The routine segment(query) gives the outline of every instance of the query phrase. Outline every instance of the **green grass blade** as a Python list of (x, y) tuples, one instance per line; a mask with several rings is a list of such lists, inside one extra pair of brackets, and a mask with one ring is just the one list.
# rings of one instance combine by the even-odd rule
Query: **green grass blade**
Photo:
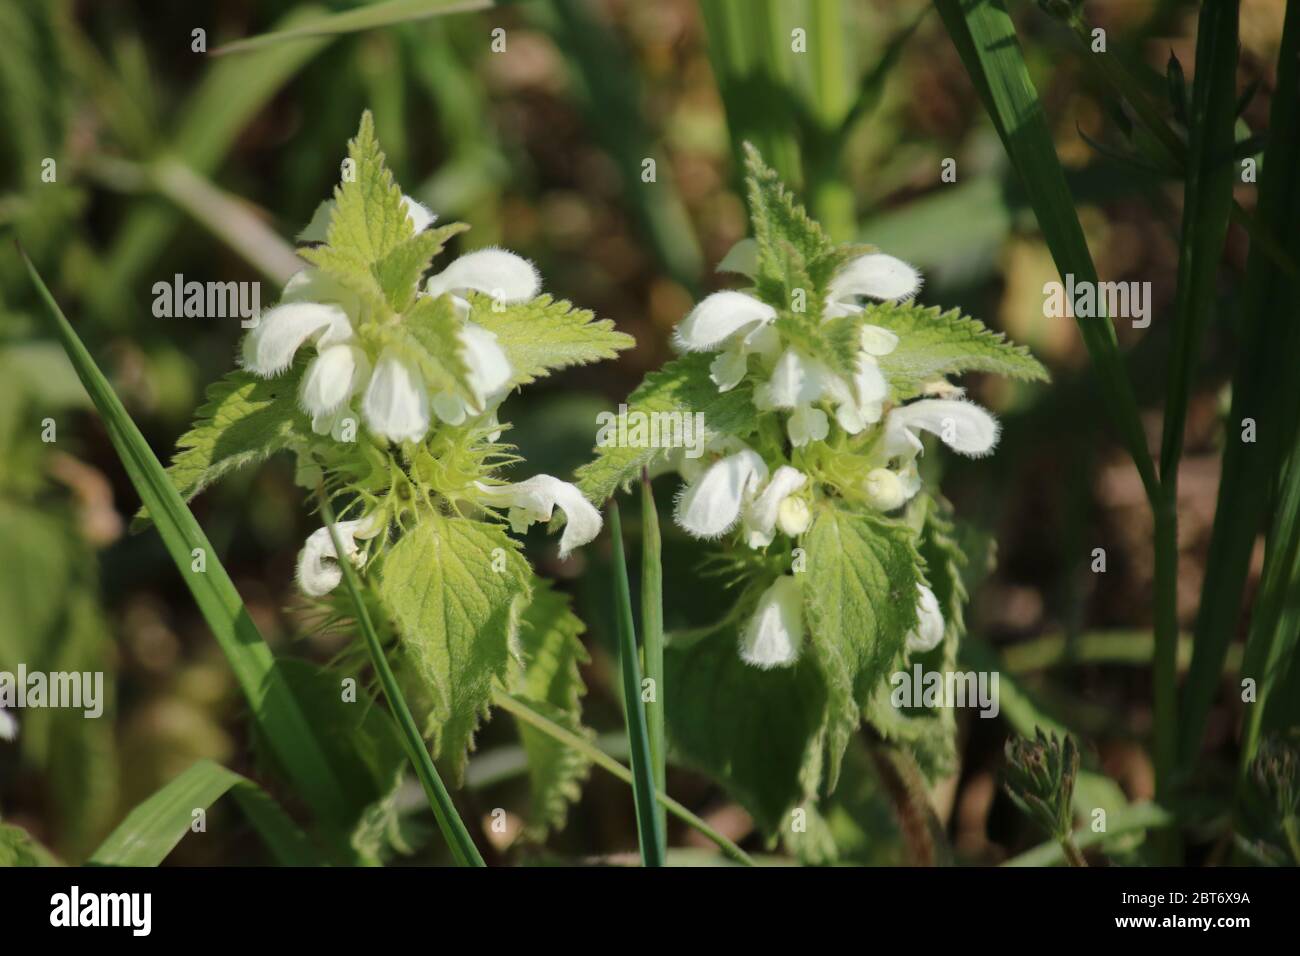
[[(982, 99), (1027, 194), (1060, 275), (1072, 274), (1077, 282), (1097, 283), (1097, 275), (1040, 101), (1031, 80), (1011, 18), (1000, 0), (935, 0), (938, 11)], [(1108, 318), (1076, 319), (1100, 382), (1101, 398), (1137, 468), (1149, 499), (1156, 501), (1157, 479), (1130, 383), (1125, 374), (1113, 325)]]
[(633, 776), (633, 790), (642, 860), (645, 866), (664, 866), (665, 837), (656, 808), (656, 787), (651, 765), (651, 757), (645, 711), (641, 695), (641, 679), (618, 503), (611, 501), (608, 510), (613, 552), (614, 603), (624, 704)]
[(228, 793), (234, 798), (280, 864), (286, 866), (314, 866), (323, 862), (302, 833), (277, 804), (250, 780), (205, 758), (195, 763), (134, 808), (96, 850), (89, 861), (90, 865), (151, 867), (159, 865), (191, 829), (194, 809), (207, 809)]
[[(649, 744), (655, 783), (659, 792), (666, 792), (666, 748), (665, 725), (666, 690), (664, 678), (663, 582), (660, 527), (651, 482), (643, 471), (642, 482), (642, 566), (641, 599), (642, 636), (645, 677), (653, 682), (655, 700), (647, 707)], [(663, 808), (659, 807), (660, 829), (666, 833), (666, 820)]]
[(1177, 503), (1178, 467), (1182, 452), (1187, 409), (1201, 341), (1214, 307), (1217, 277), (1231, 210), (1234, 167), (1224, 147), (1232, 142), (1235, 119), (1238, 3), (1234, 0), (1221, 0), (1203, 5), (1198, 26), (1195, 75), (1191, 107), (1174, 326), (1169, 361), (1160, 460), (1160, 502), (1155, 515), (1155, 609), (1154, 710), (1156, 790), (1158, 799), (1167, 800), (1177, 762), (1177, 580), (1178, 576)]
[(429, 18), (441, 15), (490, 9), (494, 0), (387, 0), (339, 12), (318, 16), (303, 24), (226, 44), (212, 51), (213, 56), (254, 51), (271, 45), (317, 37), (361, 32)]
[[(1300, 317), (1294, 304), (1300, 301), (1300, 284), (1251, 242), (1240, 328), (1241, 345), (1233, 380), (1232, 395), (1215, 516), (1205, 574), (1207, 582), (1195, 626), (1193, 657), (1184, 687), (1180, 717), (1180, 764), (1188, 768), (1196, 763), (1209, 712), (1222, 678), (1225, 659), (1235, 633), (1254, 543), (1267, 515), (1271, 497), (1263, 490), (1271, 487), (1294, 426), (1294, 410), (1288, 423), (1285, 401), (1289, 391)], [(1256, 214), (1265, 232), (1284, 237), (1285, 250), (1292, 259), (1300, 258), (1300, 180), (1294, 173), (1300, 166), (1300, 96), (1277, 95), (1272, 98), (1268, 140), (1260, 173)], [(1300, 89), (1300, 3), (1288, 3), (1278, 64), (1276, 90)], [(1249, 418), (1256, 423), (1256, 442), (1242, 442), (1242, 423)]]
[[(496, 689), (493, 698), (494, 705), (508, 712), (569, 747), (583, 754), (593, 763), (625, 783), (634, 785), (633, 772), (590, 741), (575, 734), (533, 709), (525, 702), (508, 694), (504, 690)], [(754, 859), (733, 842), (677, 801), (662, 792), (656, 792), (656, 799), (667, 811), (715, 843), (728, 858), (747, 866), (755, 865)]]
[[(484, 862), (437, 771), (426, 745), (388, 661), (364, 600), (354, 571), (349, 560), (339, 560), (339, 565), (357, 616), (357, 622), (394, 719), (398, 726), (408, 757), (425, 792), (439, 827), (458, 865), (463, 866), (485, 866)], [(324, 493), (317, 492), (322, 512), (338, 555), (347, 554), (340, 539), (332, 509)]]
[[(52, 325), (80, 379), (103, 418), (109, 437), (133, 484), (154, 520), (166, 547), (214, 635), (248, 701), (253, 719), (281, 764), (323, 822), (339, 826), (349, 823), (339, 784), (273, 656), (249, 614), (216, 553), (159, 462), (20, 246), (19, 252), (50, 316)], [(206, 570), (194, 571), (196, 553), (203, 553)]]

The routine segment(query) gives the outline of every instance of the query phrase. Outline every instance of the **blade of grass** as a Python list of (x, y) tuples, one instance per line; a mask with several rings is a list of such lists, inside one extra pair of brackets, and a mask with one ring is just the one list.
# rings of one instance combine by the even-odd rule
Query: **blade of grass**
[[(665, 728), (666, 689), (664, 683), (663, 580), (661, 554), (661, 536), (656, 505), (648, 475), (642, 471), (642, 578), (641, 585), (642, 631), (645, 677), (652, 682), (654, 697), (647, 709), (650, 753), (657, 792), (666, 792), (666, 751)], [(666, 832), (666, 819), (661, 805), (658, 809), (660, 831)]]
[(186, 834), (190, 832), (195, 809), (208, 809), (227, 793), (237, 802), (281, 866), (315, 866), (324, 863), (306, 838), (274, 800), (252, 781), (209, 760), (198, 761), (135, 807), (95, 851), (89, 861), (89, 865), (149, 867), (160, 865)]
[[(102, 417), (110, 439), (142, 501), (155, 522), (164, 543), (216, 639), (248, 701), (254, 721), (303, 797), (325, 823), (338, 827), (350, 823), (338, 781), (275, 660), (205, 534), (180, 497), (167, 474), (51, 294), (20, 245), (18, 251), (51, 319), (51, 324), (80, 379)], [(198, 554), (204, 555), (204, 570), (194, 570)]]
[(315, 37), (361, 32), (429, 18), (441, 15), (482, 10), (493, 7), (493, 0), (387, 0), (352, 9), (316, 17), (300, 25), (225, 44), (210, 52), (214, 56), (249, 52), (271, 45)]
[(634, 778), (633, 789), (638, 828), (638, 835), (643, 863), (648, 867), (663, 866), (665, 854), (665, 837), (656, 808), (656, 787), (653, 775), (645, 710), (643, 703), (629, 582), (627, 573), (619, 509), (617, 503), (611, 500), (608, 510), (613, 556), (615, 627), (617, 631), (624, 706)]
[[(1041, 229), (1061, 277), (1072, 274), (1077, 282), (1097, 283), (1097, 275), (1043, 111), (1027, 69), (1011, 19), (1002, 3), (991, 0), (935, 0), (935, 5), (992, 120), (1033, 207)], [(1156, 502), (1157, 479), (1132, 390), (1123, 366), (1114, 329), (1108, 317), (1076, 320), (1100, 382), (1101, 398), (1139, 472), (1149, 500)]]
[(1224, 147), (1233, 141), (1236, 106), (1238, 0), (1219, 0), (1202, 6), (1198, 24), (1195, 73), (1193, 83), (1177, 287), (1160, 456), (1160, 499), (1155, 514), (1155, 601), (1154, 715), (1156, 799), (1167, 802), (1174, 787), (1178, 748), (1176, 651), (1178, 638), (1177, 589), (1178, 568), (1177, 517), (1178, 469), (1183, 447), (1186, 415), (1201, 342), (1214, 307), (1219, 262), (1222, 255), (1232, 203), (1233, 169)]
[[(1180, 762), (1185, 769), (1195, 766), (1211, 705), (1222, 680), (1225, 659), (1236, 630), (1254, 544), (1267, 516), (1272, 498), (1268, 492), (1296, 425), (1293, 410), (1289, 422), (1284, 402), (1293, 389), (1289, 368), (1295, 354), (1300, 282), (1285, 273), (1251, 241), (1240, 324), (1240, 349), (1232, 385), (1232, 398), (1214, 521), (1204, 578), (1214, 586), (1205, 588), (1195, 626), (1193, 657), (1184, 687), (1181, 711)], [(1293, 95), (1300, 85), (1300, 2), (1287, 4), (1277, 71), (1277, 95), (1273, 96), (1265, 152), (1259, 178), (1257, 214), (1264, 229), (1283, 238), (1292, 259), (1300, 257), (1300, 183), (1294, 172), (1300, 168), (1300, 96)], [(1255, 422), (1256, 442), (1243, 442), (1241, 431), (1246, 418)]]
[[(493, 704), (530, 724), (559, 742), (581, 753), (593, 763), (625, 783), (634, 785), (635, 779), (632, 771), (589, 741), (573, 733), (534, 710), (526, 703), (497, 688), (493, 694)], [(656, 792), (656, 799), (670, 813), (715, 843), (727, 857), (748, 866), (755, 865), (754, 860), (733, 842), (677, 801), (661, 792)]]
[[(338, 563), (356, 613), (358, 625), (411, 763), (424, 790), (439, 827), (458, 865), (484, 867), (484, 862), (437, 771), (426, 745), (388, 661), (370, 616), (350, 561), (340, 559)], [(318, 489), (317, 497), (337, 555), (347, 554), (340, 539), (333, 511), (322, 489)]]

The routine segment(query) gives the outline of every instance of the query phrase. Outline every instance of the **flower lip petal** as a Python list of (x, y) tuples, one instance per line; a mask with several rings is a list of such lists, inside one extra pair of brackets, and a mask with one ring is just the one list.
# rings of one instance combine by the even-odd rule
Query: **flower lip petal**
[(469, 382), (474, 391), (478, 406), (482, 409), (488, 399), (496, 393), (504, 391), (510, 383), (513, 373), (508, 359), (498, 342), (495, 334), (473, 322), (467, 322), (459, 331), (463, 355), (469, 370)]
[(932, 650), (942, 642), (945, 630), (945, 623), (935, 595), (930, 588), (922, 584), (918, 584), (919, 599), (916, 607), (918, 617), (917, 626), (906, 635), (905, 644), (907, 651), (914, 653), (923, 653)]
[(300, 387), (300, 401), (305, 411), (314, 416), (330, 416), (358, 391), (369, 372), (369, 364), (363, 350), (353, 345), (330, 345), (321, 350), (308, 366)]
[(792, 466), (782, 465), (772, 475), (770, 480), (746, 511), (744, 520), (748, 532), (748, 542), (751, 547), (763, 547), (770, 543), (773, 537), (781, 504), (792, 493), (803, 487), (808, 477)]
[(740, 517), (742, 509), (757, 486), (766, 480), (768, 473), (766, 465), (758, 454), (749, 448), (715, 461), (695, 482), (688, 485), (678, 498), (675, 516), (679, 526), (696, 537), (706, 539), (718, 537), (732, 528)]
[(921, 275), (916, 269), (899, 259), (882, 253), (872, 253), (855, 258), (844, 265), (831, 280), (828, 290), (828, 299), (835, 301), (845, 301), (857, 296), (880, 300), (899, 301), (912, 298), (919, 292), (922, 284)]
[(488, 248), (461, 255), (444, 270), (429, 279), (426, 287), (428, 294), (436, 296), (446, 292), (473, 290), (486, 294), (504, 303), (522, 302), (533, 298), (540, 292), (541, 280), (533, 264), (520, 256), (502, 249)]
[(546, 474), (539, 474), (522, 482), (493, 485), (475, 482), (476, 487), (488, 503), (498, 506), (507, 506), (513, 511), (522, 512), (526, 524), (539, 521), (549, 521), (556, 506), (565, 513), (566, 521), (560, 544), (559, 556), (564, 559), (575, 549), (590, 542), (599, 534), (603, 523), (600, 514), (575, 485)]
[(921, 447), (916, 430), (925, 430), (937, 435), (953, 450), (970, 457), (981, 457), (990, 453), (996, 445), (999, 435), (999, 424), (992, 414), (980, 406), (965, 400), (923, 399), (891, 410), (886, 424), (885, 451), (891, 455), (914, 455)]
[(436, 221), (437, 215), (420, 202), (409, 196), (403, 195), (401, 203), (407, 214), (408, 219), (414, 227), (414, 231), (417, 235), (422, 232)]
[[(296, 576), (300, 589), (310, 597), (321, 597), (333, 590), (342, 579), (342, 571), (337, 562), (338, 556), (330, 529), (326, 526), (318, 529), (309, 535), (298, 557)], [(336, 522), (335, 527), (348, 559), (352, 559), (358, 553), (354, 538), (372, 538), (382, 530), (384, 526), (371, 515), (356, 520)]]
[(276, 376), (289, 368), (297, 351), (312, 337), (319, 336), (319, 342), (335, 343), (349, 340), (352, 336), (351, 326), (343, 309), (336, 305), (311, 302), (292, 302), (279, 305), (262, 315), (258, 325), (248, 334), (243, 347), (244, 366), (252, 373), (268, 378)]
[(723, 291), (709, 295), (696, 306), (677, 327), (673, 336), (674, 345), (681, 351), (714, 351), (733, 335), (752, 326), (765, 324), (776, 318), (776, 312), (771, 306), (745, 293), (733, 291)]
[(378, 360), (363, 399), (362, 410), (367, 423), (375, 434), (395, 442), (420, 440), (427, 431), (430, 423), (428, 395), (419, 372), (391, 352), (385, 351)]
[(763, 669), (791, 666), (798, 660), (804, 635), (800, 582), (793, 575), (782, 575), (760, 596), (757, 606), (741, 637), (739, 649), (740, 657), (748, 664)]

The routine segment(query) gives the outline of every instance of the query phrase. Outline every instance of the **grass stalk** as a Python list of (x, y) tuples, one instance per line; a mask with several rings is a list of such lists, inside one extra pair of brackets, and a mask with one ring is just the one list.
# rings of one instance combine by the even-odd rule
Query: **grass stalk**
[[(654, 780), (658, 792), (666, 792), (666, 745), (665, 724), (666, 690), (664, 681), (663, 576), (662, 572), (661, 535), (657, 510), (649, 477), (643, 471), (642, 482), (642, 567), (641, 600), (642, 637), (645, 678), (652, 682), (653, 698), (646, 707), (650, 753)], [(657, 808), (660, 828), (666, 835), (666, 818), (664, 809), (660, 804)]]

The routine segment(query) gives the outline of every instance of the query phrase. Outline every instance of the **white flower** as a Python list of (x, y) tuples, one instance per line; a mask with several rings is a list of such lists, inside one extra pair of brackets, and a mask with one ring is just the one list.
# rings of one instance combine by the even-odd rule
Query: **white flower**
[(828, 286), (826, 318), (835, 317), (862, 310), (855, 300), (860, 297), (889, 301), (901, 301), (913, 298), (921, 288), (922, 278), (916, 269), (895, 257), (880, 253), (871, 253), (853, 259), (840, 268), (832, 278)]
[(433, 409), (440, 419), (448, 424), (459, 425), (472, 415), (482, 414), (505, 398), (513, 373), (508, 358), (497, 342), (496, 334), (473, 322), (467, 320), (458, 333), (462, 348), (461, 355), (468, 369), (468, 383), (472, 393), (470, 401), (451, 391), (443, 392), (433, 398)]
[(773, 474), (770, 480), (745, 511), (743, 518), (747, 543), (752, 548), (764, 548), (773, 540), (778, 521), (782, 521), (782, 530), (793, 536), (807, 529), (807, 520), (796, 530), (790, 532), (789, 527), (797, 527), (800, 520), (793, 502), (799, 502), (807, 519), (811, 517), (802, 499), (791, 497), (793, 493), (803, 487), (808, 477), (791, 466), (782, 465)]
[(710, 377), (722, 392), (732, 389), (742, 380), (747, 370), (747, 357), (750, 353), (771, 354), (779, 347), (779, 340), (770, 324), (776, 317), (775, 309), (763, 302), (742, 292), (724, 291), (709, 295), (697, 305), (678, 326), (674, 334), (674, 344), (682, 352), (722, 351), (710, 366)]
[(751, 665), (764, 669), (789, 666), (797, 661), (804, 635), (804, 626), (801, 599), (801, 585), (796, 576), (782, 575), (760, 596), (756, 609), (741, 635), (739, 651), (742, 660)]
[(417, 234), (422, 232), (436, 221), (437, 216), (425, 206), (409, 196), (403, 195), (401, 202), (407, 213), (407, 217), (414, 228), (414, 232)]
[[(342, 580), (342, 571), (337, 562), (338, 557), (329, 526), (315, 530), (307, 539), (298, 557), (297, 570), (297, 579), (300, 589), (310, 597), (320, 597), (332, 591)], [(358, 565), (364, 561), (364, 555), (359, 555), (355, 539), (370, 539), (382, 531), (382, 525), (370, 515), (362, 519), (337, 522), (335, 528), (348, 558)]]
[(597, 536), (602, 526), (601, 515), (576, 486), (543, 473), (519, 483), (492, 485), (474, 482), (485, 504), (509, 508), (508, 516), (513, 530), (522, 534), (531, 523), (549, 521), (556, 506), (566, 514), (566, 524), (561, 537), (559, 553), (561, 558), (565, 558), (576, 548), (588, 543)]
[(874, 507), (882, 511), (892, 511), (902, 506), (910, 497), (900, 476), (895, 472), (883, 467), (879, 467), (870, 470), (866, 476), (863, 486), (868, 502)]
[(526, 301), (533, 298), (540, 292), (541, 280), (532, 263), (516, 254), (500, 249), (488, 248), (466, 254), (453, 261), (446, 269), (430, 278), (426, 285), (427, 294), (435, 296), (450, 292), (461, 314), (467, 314), (468, 304), (458, 293), (475, 291), (486, 294), (502, 304)]
[(391, 350), (385, 350), (377, 361), (362, 403), (362, 410), (368, 425), (375, 434), (394, 442), (417, 441), (424, 436), (430, 424), (429, 398), (425, 384), (419, 371)]
[(261, 316), (258, 324), (245, 339), (243, 350), (243, 365), (251, 372), (265, 378), (275, 377), (289, 368), (298, 349), (311, 341), (320, 349), (347, 342), (353, 338), (353, 330), (347, 314), (338, 304), (321, 302), (289, 301), (269, 310)]
[(991, 452), (999, 438), (999, 427), (995, 418), (985, 409), (969, 401), (940, 399), (923, 399), (893, 409), (886, 420), (884, 446), (886, 455), (911, 460), (922, 451), (923, 446), (917, 432), (924, 430), (939, 436), (942, 441), (954, 450), (969, 457), (981, 457)]
[(17, 739), (18, 729), (18, 725), (15, 719), (4, 709), (0, 707), (0, 739), (11, 741)]
[(945, 625), (936, 597), (930, 588), (918, 583), (919, 599), (916, 607), (918, 618), (917, 626), (907, 634), (905, 641), (906, 650), (911, 653), (925, 653), (937, 647), (944, 637)]
[(716, 461), (687, 484), (677, 500), (675, 516), (678, 525), (697, 538), (709, 539), (721, 536), (734, 526), (758, 489), (767, 479), (768, 471), (762, 457), (752, 450), (746, 448)]

